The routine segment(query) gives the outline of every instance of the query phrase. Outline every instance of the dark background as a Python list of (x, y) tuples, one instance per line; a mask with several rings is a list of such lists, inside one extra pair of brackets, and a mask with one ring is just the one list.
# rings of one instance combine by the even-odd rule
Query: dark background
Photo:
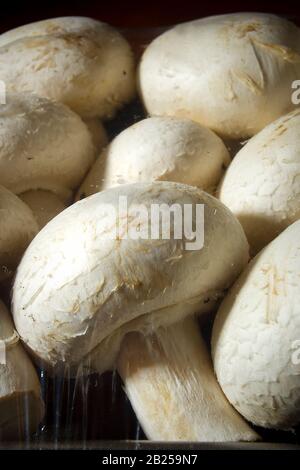
[(300, 1), (282, 0), (278, 1), (254, 0), (239, 1), (235, 0), (199, 0), (195, 1), (183, 0), (179, 1), (173, 0), (150, 1), (142, 0), (138, 1), (126, 0), (121, 1), (107, 0), (74, 0), (69, 2), (63, 1), (32, 1), (18, 2), (14, 0), (0, 0), (0, 32), (29, 22), (51, 17), (67, 15), (78, 15), (89, 16), (109, 23), (118, 27), (125, 28), (129, 27), (139, 28), (164, 26), (205, 16), (216, 14), (243, 11), (251, 11), (272, 12), (289, 17), (300, 24)]

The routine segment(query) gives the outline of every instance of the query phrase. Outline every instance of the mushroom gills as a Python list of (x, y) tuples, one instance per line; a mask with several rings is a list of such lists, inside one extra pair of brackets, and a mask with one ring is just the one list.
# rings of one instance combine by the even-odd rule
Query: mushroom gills
[(211, 361), (206, 345), (202, 337), (195, 317), (188, 317), (182, 321), (167, 327), (160, 327), (152, 334), (146, 336), (138, 332), (128, 333), (123, 340), (117, 366), (125, 386), (125, 390), (143, 429), (148, 438), (154, 440), (172, 440), (216, 442), (235, 441), (254, 441), (259, 440), (259, 436), (233, 408), (225, 397), (215, 378)]

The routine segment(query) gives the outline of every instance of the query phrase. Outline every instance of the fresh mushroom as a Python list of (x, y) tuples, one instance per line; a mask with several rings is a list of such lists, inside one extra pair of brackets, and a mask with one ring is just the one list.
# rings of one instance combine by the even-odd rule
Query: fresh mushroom
[(10, 316), (4, 304), (0, 300), (0, 437), (1, 441), (8, 439), (20, 439), (31, 435), (35, 431), (43, 416), (44, 407), (42, 401), (39, 380), (32, 364), (21, 346), (18, 335), (14, 329)]
[(23, 253), (38, 231), (38, 226), (33, 214), (29, 208), (16, 196), (0, 185), (0, 283), (11, 276), (18, 264)]
[(22, 193), (19, 197), (32, 211), (40, 229), (45, 226), (48, 222), (58, 214), (64, 210), (66, 206), (62, 199), (54, 193), (50, 191), (37, 190), (33, 190)]
[[(80, 362), (89, 371), (93, 370), (100, 373), (118, 364), (124, 381), (139, 399), (134, 404), (136, 410), (143, 404), (143, 415), (138, 414), (150, 438), (197, 440), (253, 440), (259, 438), (228, 404), (213, 378), (207, 353), (200, 339), (189, 336), (191, 328), (197, 328), (196, 323), (189, 322), (182, 328), (173, 327), (174, 343), (167, 329), (165, 335), (163, 327), (169, 326), (193, 314), (207, 312), (231, 284), (248, 260), (248, 245), (240, 225), (231, 212), (216, 199), (195, 187), (169, 182), (154, 182), (120, 186), (94, 195), (73, 205), (57, 216), (39, 233), (26, 252), (19, 266), (14, 285), (12, 309), (17, 330), (34, 355), (46, 365), (58, 369), (66, 364), (73, 370)], [(149, 396), (145, 397), (144, 375), (132, 374), (134, 363), (127, 368), (127, 354), (136, 357), (136, 367), (141, 370), (147, 366), (149, 357), (139, 350), (140, 340), (126, 333), (137, 332), (147, 335), (160, 328), (159, 340), (168, 353), (165, 361), (160, 351), (152, 375), (147, 375)], [(157, 404), (161, 389), (159, 378), (161, 374), (170, 390), (170, 405), (175, 398), (178, 406), (176, 417), (169, 414), (170, 426), (165, 424), (165, 414), (151, 414), (151, 408)], [(163, 215), (157, 218), (153, 214), (153, 208), (164, 210), (173, 208), (177, 216), (167, 235), (160, 235), (160, 229), (169, 225)], [(184, 349), (187, 342), (191, 345), (178, 361), (177, 352)], [(178, 230), (185, 226), (183, 239)], [(164, 403), (168, 404), (168, 396), (164, 396)], [(194, 373), (187, 374), (192, 365)], [(183, 417), (187, 407), (190, 411)]]
[(285, 19), (274, 15), (259, 13), (237, 13), (210, 17), (178, 25), (163, 33), (150, 44), (144, 53), (139, 70), (139, 85), (140, 93), (146, 108), (150, 115), (165, 115), (189, 118), (212, 129), (218, 134), (229, 139), (241, 139), (254, 135), (268, 124), (294, 108), (291, 98), (293, 81), (299, 79), (300, 69), (300, 29)]
[[(30, 94), (7, 94), (6, 103), (0, 106), (0, 184), (4, 186), (28, 202), (40, 199), (44, 207), (43, 216), (44, 221), (50, 220), (51, 216), (61, 210), (71, 198), (74, 189), (78, 187), (95, 158), (96, 153), (91, 136), (79, 116), (62, 104)], [(37, 204), (33, 202), (30, 207), (35, 211)], [(45, 211), (49, 206), (49, 214)], [(41, 221), (40, 215), (36, 215)]]
[(252, 252), (255, 254), (272, 240), (289, 225), (300, 218), (300, 213), (300, 110), (295, 110), (272, 123), (251, 139), (236, 155), (226, 173), (218, 191), (220, 200), (236, 215), (243, 227), (249, 242)]
[[(232, 412), (218, 388), (213, 385), (214, 381), (209, 358), (197, 327), (190, 338), (191, 325), (184, 322), (178, 326), (174, 326), (168, 330), (163, 329), (160, 336), (156, 332), (149, 337), (136, 334), (129, 336), (123, 344), (118, 365), (118, 369), (123, 379), (127, 393), (146, 434), (155, 439), (176, 439), (237, 440), (245, 438), (246, 428), (238, 428), (239, 417), (227, 420), (222, 417), (227, 411), (229, 418)], [(127, 129), (117, 136), (92, 167), (79, 192), (80, 198), (104, 189), (126, 183), (157, 180), (172, 180), (186, 183), (212, 190), (221, 177), (224, 167), (228, 165), (230, 158), (223, 142), (211, 131), (189, 120), (166, 117), (153, 117), (139, 122)], [(174, 351), (178, 351), (179, 355), (185, 351), (178, 375), (174, 363), (180, 363), (178, 357), (174, 360)], [(199, 393), (190, 385), (193, 372), (200, 381)], [(214, 398), (210, 403), (206, 386), (209, 382)], [(177, 344), (176, 329), (181, 331), (182, 341)], [(202, 384), (200, 379), (205, 370), (208, 381)], [(190, 369), (188, 378), (179, 375), (185, 369)], [(184, 409), (181, 403), (190, 403), (190, 407)], [(194, 345), (186, 349), (186, 343)], [(199, 420), (203, 425), (198, 428)], [(224, 426), (220, 425), (223, 418)], [(215, 413), (211, 413), (214, 406)], [(211, 307), (208, 302), (207, 309)], [(198, 411), (195, 415), (195, 407)], [(147, 381), (149, 374), (151, 378)]]
[(90, 170), (79, 191), (79, 198), (90, 195), (99, 191), (118, 185), (139, 182), (149, 182), (157, 180), (175, 181), (196, 186), (206, 190), (212, 191), (218, 183), (223, 173), (224, 169), (230, 162), (229, 154), (221, 139), (211, 131), (189, 120), (166, 117), (153, 117), (141, 121), (129, 127), (119, 134), (103, 152)]
[(258, 425), (270, 428), (290, 429), (300, 421), (300, 318), (299, 314), (300, 292), (299, 284), (300, 272), (300, 220), (289, 227), (255, 257), (236, 282), (222, 303), (216, 318), (213, 330), (213, 355), (216, 374), (224, 392), (232, 404), (246, 419)]
[(64, 103), (84, 118), (97, 117), (108, 118), (120, 107), (133, 97), (135, 86), (135, 76), (133, 55), (127, 42), (115, 29), (104, 23), (86, 17), (63, 17), (45, 20), (25, 25), (7, 32), (0, 36), (0, 78), (5, 82), (7, 92), (26, 92), (31, 91), (39, 95)]

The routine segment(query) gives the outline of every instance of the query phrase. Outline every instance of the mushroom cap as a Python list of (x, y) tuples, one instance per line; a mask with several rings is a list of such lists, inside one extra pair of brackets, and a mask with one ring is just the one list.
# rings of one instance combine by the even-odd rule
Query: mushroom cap
[(128, 101), (134, 95), (135, 81), (133, 55), (127, 42), (115, 29), (104, 23), (86, 17), (64, 17), (45, 20), (23, 26), (0, 35), (0, 76), (5, 83), (8, 91), (18, 92), (31, 91), (39, 95), (64, 103), (80, 115), (86, 117), (109, 117), (124, 103)]
[[(260, 426), (276, 428), (289, 428), (300, 421), (300, 341), (300, 318), (299, 314), (300, 292), (299, 286), (300, 270), (300, 220), (289, 227), (272, 242), (258, 255), (252, 261), (233, 286), (221, 304), (214, 324), (212, 345), (214, 365), (218, 380), (225, 394), (234, 407), (248, 420)], [(298, 361), (292, 357), (298, 343)]]
[(0, 334), (1, 350), (0, 373), (0, 436), (1, 440), (12, 438), (21, 438), (35, 431), (43, 415), (43, 406), (39, 381), (35, 369), (26, 354), (21, 345), (17, 334), (14, 329), (12, 321), (4, 304), (0, 301)]
[(8, 94), (6, 104), (1, 105), (0, 110), (0, 183), (16, 194), (37, 189), (49, 190), (56, 193), (63, 198), (68, 198), (74, 189), (79, 185), (95, 158), (95, 151), (90, 134), (79, 116), (62, 104), (30, 94)]
[(193, 185), (211, 191), (219, 181), (224, 169), (230, 163), (230, 156), (222, 140), (211, 131), (192, 121), (168, 117), (152, 117), (138, 122), (121, 132), (103, 152), (93, 165), (79, 191), (79, 195), (83, 194), (87, 196), (99, 191), (123, 184), (153, 181), (157, 180), (172, 181)]
[[(96, 194), (78, 202), (61, 213), (40, 232), (28, 249), (19, 266), (13, 289), (13, 314), (17, 329), (23, 340), (40, 359), (53, 366), (65, 363), (72, 366), (82, 361), (91, 362), (95, 357), (94, 366), (97, 371), (112, 367), (123, 335), (130, 330), (151, 331), (157, 326), (172, 323), (191, 313), (203, 311), (210, 299), (216, 300), (231, 283), (248, 260), (248, 244), (238, 221), (217, 199), (194, 187), (170, 182), (154, 182), (119, 186)], [(204, 245), (202, 249), (186, 249), (185, 240), (176, 237), (175, 230), (171, 230), (170, 237), (135, 239), (130, 233), (141, 227), (155, 227), (150, 210), (162, 204), (170, 206), (176, 203), (182, 214), (184, 204), (190, 204), (193, 212), (191, 222), (197, 224), (198, 234), (204, 229)], [(196, 204), (204, 204), (204, 222), (196, 220)], [(120, 197), (126, 198), (129, 215), (125, 217), (119, 209)], [(146, 211), (141, 216), (133, 215), (137, 205), (145, 205)], [(127, 224), (130, 232), (125, 236)]]
[(25, 250), (38, 231), (38, 226), (33, 214), (27, 205), (16, 196), (0, 185), (0, 283), (12, 274)]
[(36, 190), (28, 191), (20, 195), (20, 199), (30, 208), (37, 222), (40, 229), (44, 227), (49, 221), (65, 209), (66, 205), (62, 201), (57, 195), (48, 191)]
[(300, 110), (295, 110), (272, 123), (251, 139), (237, 154), (230, 165), (219, 188), (219, 198), (239, 218), (247, 237), (252, 251), (256, 253), (279, 234), (289, 225), (300, 218)]
[(270, 14), (254, 13), (238, 13), (210, 17), (178, 25), (159, 36), (147, 48), (142, 58), (139, 69), (139, 89), (146, 108), (151, 115), (168, 115), (190, 118), (208, 127), (226, 138), (244, 138), (253, 135), (281, 115), (290, 111), (294, 107), (291, 101), (291, 83), (299, 77), (300, 65), (300, 30), (287, 20)]

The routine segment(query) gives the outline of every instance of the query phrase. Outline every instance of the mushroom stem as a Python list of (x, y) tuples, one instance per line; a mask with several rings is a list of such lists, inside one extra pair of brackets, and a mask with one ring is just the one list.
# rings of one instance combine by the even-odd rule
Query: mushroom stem
[(260, 439), (257, 434), (229, 404), (217, 382), (206, 346), (202, 338), (195, 317), (190, 317), (169, 327), (161, 327), (152, 334), (147, 336), (137, 332), (127, 334), (123, 341), (118, 361), (118, 370), (124, 382), (125, 389), (141, 425), (148, 438), (153, 440), (218, 441), (254, 441)]

